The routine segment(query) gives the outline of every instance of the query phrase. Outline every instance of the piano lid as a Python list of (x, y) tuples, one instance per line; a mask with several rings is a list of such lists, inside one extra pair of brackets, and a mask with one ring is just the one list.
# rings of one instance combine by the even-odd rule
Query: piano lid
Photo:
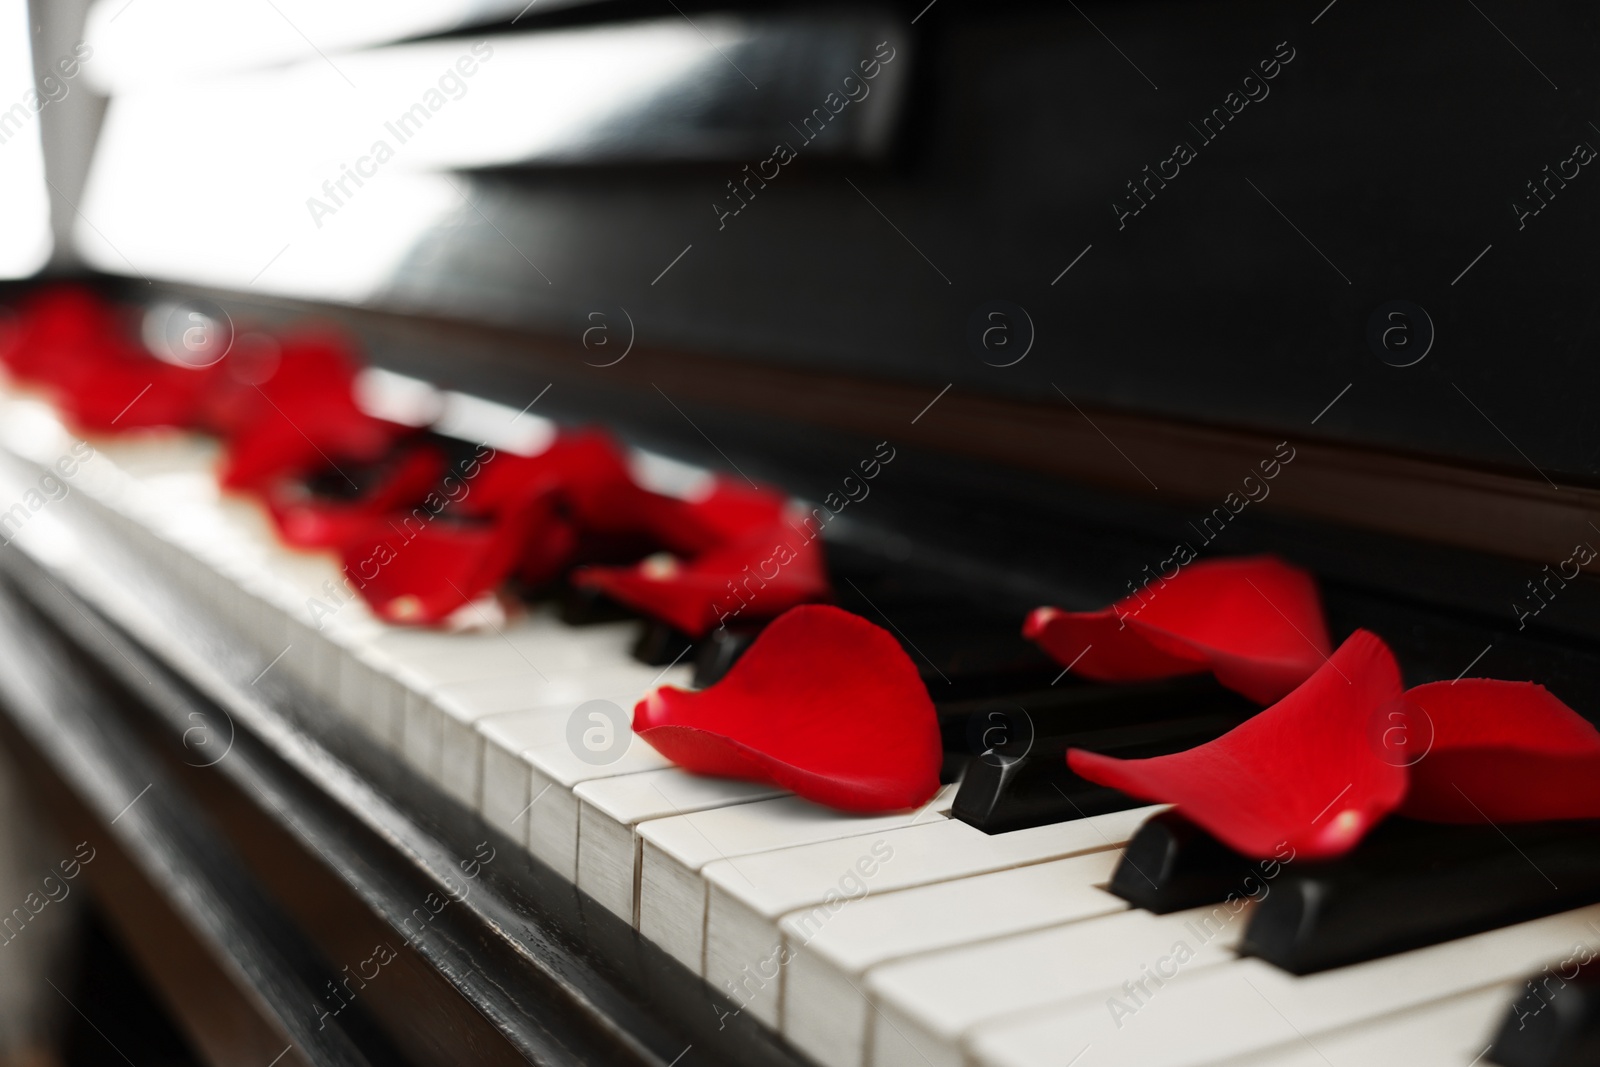
[(623, 310), (639, 343), (795, 371), (895, 380), (934, 395), (1002, 397), (1060, 410), (1063, 421), (1110, 409), (1421, 454), (1497, 470), (1545, 490), (1600, 479), (1586, 396), (1600, 384), (1587, 236), (1600, 220), (1600, 201), (1583, 191), (1599, 136), (1585, 108), (1598, 76), (1584, 51), (1600, 17), (1583, 5), (1550, 5), (1496, 25), (1472, 7), (1429, 1), (1381, 16), (1343, 4), (1319, 14), (1245, 0), (1223, 4), (913, 5), (864, 11), (734, 4), (643, 19), (632, 5), (585, 5), (556, 16), (506, 16), (471, 33), (371, 48), (345, 38), (291, 63), (131, 88), (112, 99), (75, 235), (86, 261), (109, 273), (487, 324), (558, 339), (575, 354), (593, 313)]

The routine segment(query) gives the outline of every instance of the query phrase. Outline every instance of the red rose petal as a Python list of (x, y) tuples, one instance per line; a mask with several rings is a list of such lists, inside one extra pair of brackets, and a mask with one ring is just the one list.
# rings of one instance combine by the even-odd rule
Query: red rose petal
[(1453, 823), (1514, 822), (1600, 817), (1600, 731), (1539, 684), (1475, 678), (1421, 685), (1407, 692), (1406, 702), (1422, 711), (1432, 728), (1432, 747), (1410, 767), (1411, 786), (1401, 813), (1420, 819)]
[(278, 344), (234, 352), (219, 365), (229, 369), (206, 398), (203, 415), (206, 427), (231, 441), (272, 417), (318, 422), (357, 410), (352, 389), (360, 364), (350, 346), (339, 335), (317, 331), (301, 331), (285, 337)]
[(552, 582), (571, 566), (580, 549), (583, 535), (560, 511), (553, 501), (534, 507), (534, 519), (529, 523), (521, 554), (514, 573), (517, 579), (529, 590), (538, 590)]
[[(226, 488), (261, 490), (272, 480), (301, 475), (339, 462), (370, 463), (381, 459), (401, 436), (415, 431), (368, 415), (356, 404), (353, 385), (359, 364), (349, 346), (336, 334), (308, 332), (287, 336), (270, 365), (230, 368), (206, 397), (200, 421), (223, 437), (227, 446), (221, 477)], [(253, 377), (268, 371), (264, 381)]]
[(8, 370), (22, 380), (41, 383), (60, 381), (63, 376), (76, 374), (80, 365), (99, 360), (107, 347), (126, 347), (129, 343), (121, 332), (115, 308), (89, 289), (75, 285), (55, 285), (34, 291), (19, 307), (15, 330), (9, 331), (0, 356)]
[(357, 406), (352, 388), (358, 364), (347, 346), (335, 335), (311, 333), (287, 337), (269, 377), (259, 383), (229, 376), (207, 397), (204, 422), (223, 436), (228, 446), (220, 479), (226, 488), (259, 490), (275, 479), (302, 475), (340, 462), (371, 463), (381, 459), (401, 436), (415, 431), (368, 415)]
[(547, 449), (531, 457), (499, 451), (481, 460), (476, 473), (467, 479), (469, 490), (457, 503), (465, 515), (490, 515), (521, 500), (558, 490), (563, 494), (575, 516), (586, 528), (609, 529), (628, 525), (634, 520), (629, 497), (644, 492), (632, 483), (623, 454), (606, 434), (593, 430), (561, 431)]
[(265, 493), (265, 502), (282, 538), (291, 545), (304, 548), (340, 547), (372, 529), (373, 520), (396, 510), (404, 515), (409, 506), (422, 500), (442, 475), (446, 461), (437, 448), (423, 444), (405, 450), (381, 473), (377, 484), (360, 498), (349, 500), (314, 496), (299, 482), (275, 482)]
[(71, 372), (59, 374), (52, 392), (66, 422), (84, 432), (107, 432), (158, 427), (187, 428), (197, 423), (204, 393), (216, 376), (213, 368), (193, 369), (170, 365), (135, 350), (118, 353), (103, 353), (94, 359), (75, 364)]
[(652, 494), (645, 506), (647, 527), (666, 549), (684, 555), (697, 555), (717, 546), (742, 541), (760, 532), (777, 526), (782, 522), (787, 498), (780, 492), (718, 477), (708, 495), (690, 502)]
[(543, 500), (546, 516), (517, 574), (532, 587), (550, 581), (575, 562), (635, 560), (657, 547), (647, 533), (647, 501), (654, 496), (632, 482), (623, 454), (609, 436), (593, 429), (560, 433), (548, 448), (534, 456), (479, 450), (483, 458), (461, 464), (460, 485), (445, 484), (453, 515), (491, 518), (533, 500)]
[(1223, 685), (1261, 703), (1268, 704), (1291, 691), (1322, 665), (1330, 646), (1316, 585), (1308, 573), (1269, 556), (1201, 562), (1186, 566), (1171, 580), (1156, 579), (1145, 590), (1098, 612), (1069, 613), (1048, 607), (1036, 609), (1025, 622), (1024, 635), (1040, 644), (1054, 659), (1088, 678), (1105, 681), (1154, 679), (1211, 671)]
[(1069, 751), (1068, 764), (1078, 775), (1144, 799), (1177, 804), (1183, 814), (1235, 849), (1252, 857), (1269, 858), (1285, 841), (1303, 858), (1329, 858), (1350, 850), (1370, 828), (1400, 804), (1407, 787), (1407, 769), (1384, 761), (1369, 739), (1367, 726), (1374, 713), (1402, 695), (1399, 670), (1388, 647), (1372, 633), (1358, 630), (1305, 683), (1277, 703), (1216, 740), (1181, 753), (1147, 759), (1121, 760), (1076, 749)]
[(9, 332), (0, 357), (16, 377), (48, 389), (66, 421), (83, 432), (106, 432), (151, 427), (186, 427), (195, 423), (203, 397), (217, 376), (215, 367), (191, 368), (165, 363), (152, 356), (124, 330), (116, 309), (88, 290), (72, 285), (39, 290), (23, 306), (14, 331)]
[(591, 567), (578, 571), (572, 580), (579, 585), (598, 589), (613, 599), (651, 617), (666, 621), (683, 633), (698, 638), (733, 616), (751, 622), (772, 618), (799, 604), (826, 598), (830, 589), (819, 543), (796, 536), (790, 527), (781, 523), (734, 544), (714, 549), (685, 563), (671, 556), (655, 556), (628, 567)]
[(937, 792), (942, 753), (935, 709), (913, 663), (890, 633), (857, 616), (827, 605), (798, 606), (770, 624), (721, 681), (698, 693), (663, 686), (638, 703), (634, 712), (634, 729), (664, 755), (689, 771), (772, 783), (818, 803), (853, 812), (900, 811), (926, 802)]
[(341, 553), (344, 569), (379, 617), (395, 623), (437, 623), (501, 584), (523, 560), (530, 538), (548, 514), (548, 503), (534, 499), (491, 520), (465, 523), (439, 518), (422, 524), (403, 515), (373, 522), (366, 536), (349, 543)]
[(370, 417), (354, 407), (341, 411), (322, 405), (311, 411), (270, 413), (228, 443), (219, 479), (225, 488), (261, 491), (274, 480), (302, 475), (338, 462), (369, 463), (379, 460), (409, 428)]

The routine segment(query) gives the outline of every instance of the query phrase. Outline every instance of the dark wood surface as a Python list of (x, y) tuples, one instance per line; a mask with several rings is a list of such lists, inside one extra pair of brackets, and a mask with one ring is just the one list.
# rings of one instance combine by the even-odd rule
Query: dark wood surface
[[(58, 772), (48, 756), (32, 743), (9, 715), (0, 715), (0, 740), (10, 752), (28, 756), (15, 762), (29, 789), (63, 840), (88, 843), (94, 850), (92, 862), (82, 868), (82, 876), (97, 905), (159, 998), (161, 1005), (201, 1057), (215, 1067), (263, 1061), (283, 1052), (279, 1065), (309, 1067), (285, 1033), (261, 1009), (254, 996), (219, 961), (174, 908), (174, 904), (107, 830), (106, 824)], [(0, 641), (13, 638), (15, 630), (0, 627)]]
[(1071, 496), (1076, 486), (1089, 486), (1205, 515), (1287, 442), (1297, 457), (1255, 510), (1543, 563), (1566, 559), (1577, 541), (1600, 536), (1600, 489), (1586, 480), (1552, 480), (1526, 462), (1470, 463), (1441, 453), (1382, 449), (1348, 443), (1311, 423), (1319, 412), (1308, 410), (1295, 429), (1272, 432), (1192, 418), (1159, 417), (1057, 396), (1042, 401), (955, 387), (940, 397), (940, 388), (884, 377), (735, 359), (638, 343), (623, 362), (603, 369), (588, 365), (575, 337), (533, 334), (427, 316), (396, 315), (182, 288), (175, 295), (207, 292), (244, 323), (294, 324), (320, 320), (344, 324), (380, 365), (492, 397), (520, 409), (549, 386), (535, 410), (578, 421), (603, 421), (725, 470), (733, 465), (791, 473), (794, 454), (867, 447), (877, 439), (1041, 476), (1032, 493)]

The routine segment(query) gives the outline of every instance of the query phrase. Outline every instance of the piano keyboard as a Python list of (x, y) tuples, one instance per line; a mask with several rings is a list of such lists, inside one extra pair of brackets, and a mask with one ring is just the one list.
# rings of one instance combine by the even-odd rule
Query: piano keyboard
[[(505, 833), (723, 994), (821, 1064), (855, 1067), (1235, 1064), (1262, 1067), (1479, 1063), (1522, 976), (1600, 937), (1600, 907), (1587, 908), (1302, 978), (1236, 953), (1251, 907), (1204, 907), (1159, 916), (1133, 908), (1104, 889), (1126, 841), (1155, 808), (1138, 808), (992, 835), (950, 817), (954, 785), (917, 811), (868, 818), (831, 812), (767, 786), (690, 777), (622, 728), (622, 751), (600, 758), (573, 741), (575, 708), (606, 700), (626, 714), (652, 685), (689, 683), (689, 666), (647, 667), (630, 656), (637, 623), (564, 624), (547, 604), (506, 617), (492, 601), (463, 606), (461, 633), (388, 626), (345, 594), (332, 558), (284, 549), (255, 504), (219, 495), (214, 479), (216, 444), (195, 436), (159, 434), (93, 442), (94, 453), (65, 483), (142, 559), (234, 627), (269, 669), (289, 675), (362, 734)], [(11, 390), (0, 395), (0, 486), (16, 500), (77, 443), (41, 401)], [(109, 596), (72, 547), (71, 529), (44, 506), (8, 530), (16, 545), (94, 604)]]

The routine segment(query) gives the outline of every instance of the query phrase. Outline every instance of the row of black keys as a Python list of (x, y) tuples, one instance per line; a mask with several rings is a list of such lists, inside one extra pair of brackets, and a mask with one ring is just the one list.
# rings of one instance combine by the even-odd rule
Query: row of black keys
[[(1238, 950), (1302, 975), (1391, 955), (1600, 902), (1600, 821), (1494, 825), (1440, 825), (1390, 817), (1346, 856), (1330, 862), (1250, 861), (1170, 809), (1149, 819), (1129, 842), (1108, 888), (1133, 904), (1160, 913), (1219, 904), (1243, 896), (1256, 901)], [(1591, 951), (1586, 961), (1575, 948), (1573, 957), (1531, 977), (1506, 1014), (1486, 1059), (1503, 1067), (1591, 1067), (1600, 1062), (1600, 961)]]

